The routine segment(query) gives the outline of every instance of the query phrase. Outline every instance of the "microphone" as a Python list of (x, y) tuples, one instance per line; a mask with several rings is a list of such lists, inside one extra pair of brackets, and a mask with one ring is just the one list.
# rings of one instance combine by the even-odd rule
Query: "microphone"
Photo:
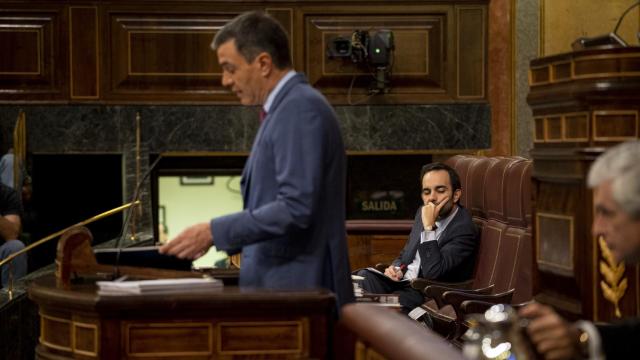
[[(136, 211), (137, 205), (132, 205), (127, 212), (125, 219), (122, 227), (120, 236), (116, 240), (115, 247), (117, 251), (115, 262), (115, 270), (116, 278), (118, 275), (118, 269), (121, 251), (120, 244), (122, 240), (126, 235), (130, 224), (132, 211)], [(140, 195), (140, 191), (142, 186), (155, 168), (163, 156), (160, 154), (155, 160), (149, 167), (140, 180), (136, 186), (133, 194), (131, 203), (134, 203), (139, 200)]]
[(600, 46), (622, 47), (626, 47), (629, 45), (616, 33), (626, 15), (636, 6), (640, 5), (640, 1), (637, 1), (625, 10), (622, 14), (612, 32), (606, 34), (593, 37), (581, 37), (572, 43), (572, 49), (575, 51)]

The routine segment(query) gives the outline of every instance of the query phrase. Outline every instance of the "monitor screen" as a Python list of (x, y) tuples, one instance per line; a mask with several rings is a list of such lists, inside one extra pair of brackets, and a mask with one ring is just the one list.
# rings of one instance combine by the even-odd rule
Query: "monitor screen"
[[(152, 203), (155, 241), (159, 244), (170, 240), (189, 226), (201, 222), (207, 222), (214, 218), (242, 210), (243, 205), (240, 187), (240, 180), (243, 166), (246, 161), (246, 155), (240, 154), (225, 155), (215, 154), (208, 155), (196, 154), (163, 154), (156, 168), (152, 173)], [(217, 251), (213, 246), (206, 255), (193, 262), (193, 266), (197, 268), (224, 268), (228, 266), (229, 260), (226, 253)]]
[[(176, 236), (186, 228), (196, 223), (209, 221), (213, 218), (242, 210), (242, 198), (240, 190), (240, 175), (184, 175), (182, 176), (159, 176), (158, 181), (158, 216), (157, 220), (159, 241), (163, 243)], [(226, 267), (227, 256), (225, 252), (216, 251), (213, 246), (208, 253), (193, 263), (193, 267)]]

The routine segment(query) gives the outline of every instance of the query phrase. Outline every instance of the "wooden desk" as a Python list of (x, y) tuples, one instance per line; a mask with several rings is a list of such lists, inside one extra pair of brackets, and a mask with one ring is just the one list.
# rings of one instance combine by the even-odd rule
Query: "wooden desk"
[(304, 358), (326, 358), (330, 348), (329, 338), (332, 334), (335, 297), (327, 290), (293, 291), (248, 290), (229, 286), (204, 293), (192, 294), (99, 296), (94, 282), (72, 285), (70, 291), (56, 288), (56, 279), (51, 275), (37, 280), (29, 287), (29, 297), (39, 306), (40, 322), (40, 337), (36, 352), (37, 359), (132, 359), (136, 358), (189, 359), (230, 359), (249, 356), (258, 356), (263, 359)]

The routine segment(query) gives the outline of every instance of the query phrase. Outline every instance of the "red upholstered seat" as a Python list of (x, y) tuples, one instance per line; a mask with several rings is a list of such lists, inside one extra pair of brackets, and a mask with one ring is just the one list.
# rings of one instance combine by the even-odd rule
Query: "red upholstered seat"
[[(481, 238), (477, 258), (475, 275), (469, 289), (456, 289), (456, 284), (428, 284), (424, 290), (429, 300), (423, 306), (432, 316), (436, 329), (443, 332), (442, 335), (454, 339), (464, 331), (464, 314), (461, 305), (465, 300), (476, 300), (486, 304), (515, 301), (520, 302), (529, 300), (532, 294), (531, 193), (531, 161), (520, 157), (484, 157), (459, 155), (451, 158), (446, 162), (460, 174), (463, 190), (463, 204), (471, 211), (475, 223), (481, 227)], [(477, 303), (464, 309), (478, 309), (483, 307)]]

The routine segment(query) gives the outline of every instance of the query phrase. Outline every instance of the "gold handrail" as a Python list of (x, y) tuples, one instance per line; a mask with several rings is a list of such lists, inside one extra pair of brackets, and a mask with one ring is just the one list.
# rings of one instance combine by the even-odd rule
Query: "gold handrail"
[(15, 258), (44, 243), (50, 240), (58, 237), (68, 230), (78, 226), (83, 226), (101, 219), (112, 215), (122, 211), (134, 205), (138, 205), (140, 202), (138, 199), (137, 201), (125, 204), (89, 218), (78, 223), (70, 226), (64, 229), (43, 238), (27, 246), (23, 249), (10, 255), (6, 258), (0, 261), (0, 267), (7, 263), (11, 261)]

